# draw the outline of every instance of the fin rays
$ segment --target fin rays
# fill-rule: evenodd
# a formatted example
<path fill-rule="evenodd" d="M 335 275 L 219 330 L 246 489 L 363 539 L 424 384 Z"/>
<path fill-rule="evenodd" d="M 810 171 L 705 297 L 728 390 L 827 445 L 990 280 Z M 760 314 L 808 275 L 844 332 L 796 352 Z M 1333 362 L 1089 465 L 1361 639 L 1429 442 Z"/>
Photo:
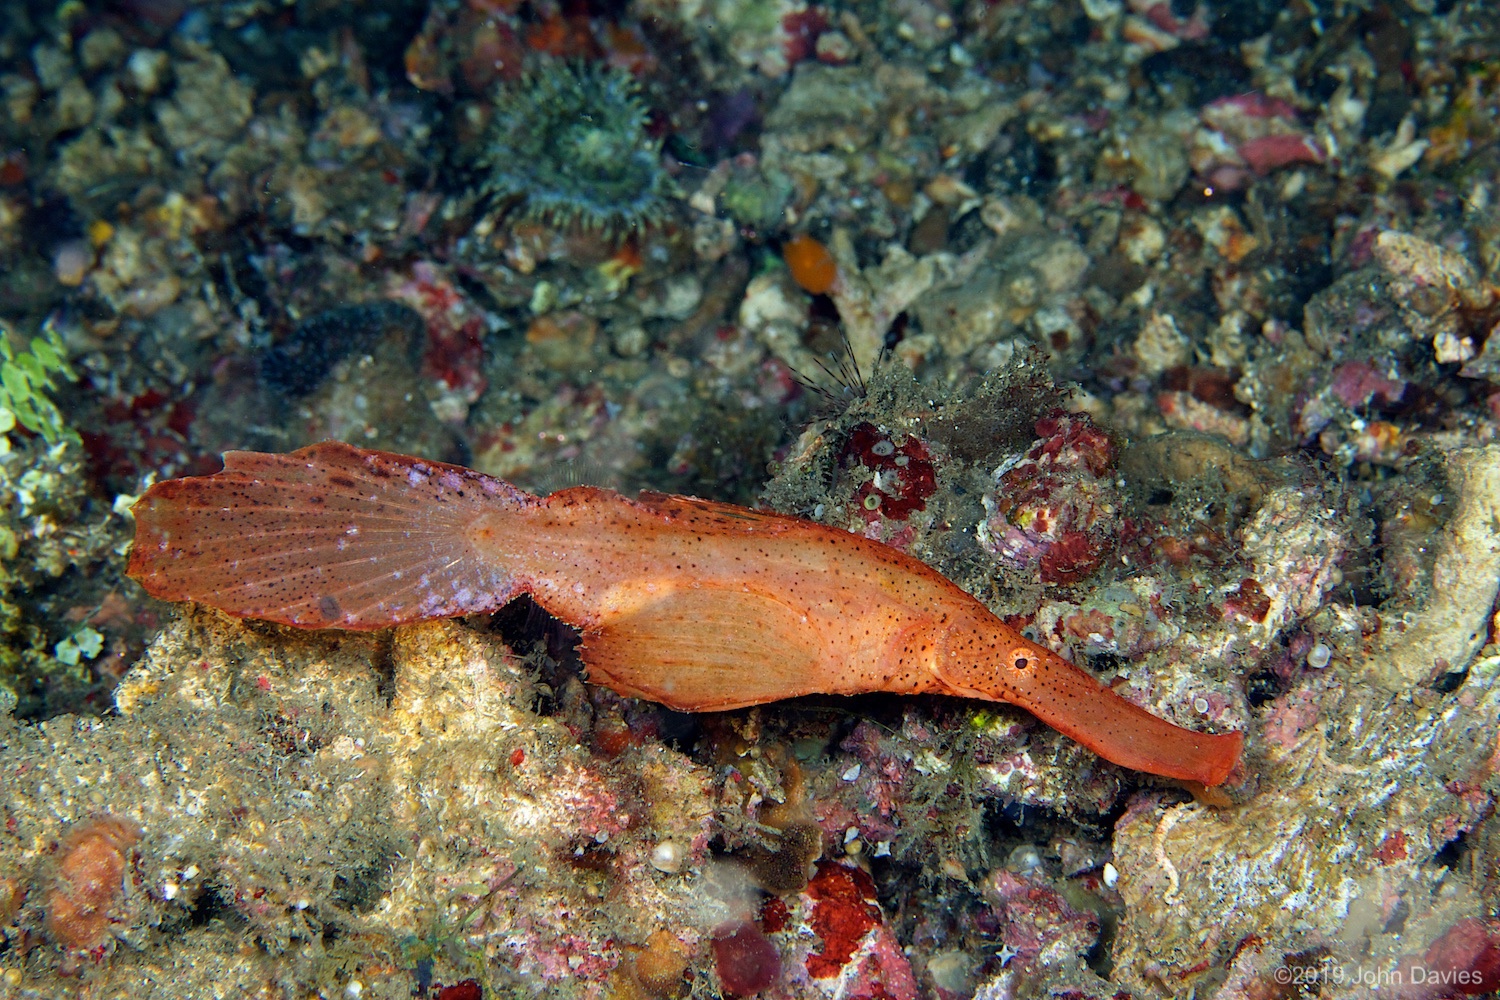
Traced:
<path fill-rule="evenodd" d="M 197 598 L 231 613 L 305 627 L 379 628 L 411 621 L 497 609 L 518 589 L 504 568 L 478 557 L 468 539 L 468 528 L 479 516 L 499 510 L 518 510 L 535 501 L 509 485 L 456 467 L 328 443 L 283 456 L 233 451 L 225 456 L 225 471 L 213 476 L 174 481 L 151 488 L 136 507 L 139 534 L 129 570 L 154 595 L 169 599 Z"/>

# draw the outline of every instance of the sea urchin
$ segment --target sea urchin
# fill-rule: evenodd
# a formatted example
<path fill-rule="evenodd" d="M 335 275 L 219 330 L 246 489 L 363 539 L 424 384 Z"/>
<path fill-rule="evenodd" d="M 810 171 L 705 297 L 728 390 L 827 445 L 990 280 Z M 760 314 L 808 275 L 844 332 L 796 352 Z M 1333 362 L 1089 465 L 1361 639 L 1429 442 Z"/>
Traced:
<path fill-rule="evenodd" d="M 521 200 L 525 216 L 617 234 L 661 220 L 672 184 L 661 163 L 660 142 L 646 132 L 647 111 L 633 78 L 626 72 L 601 66 L 560 64 L 535 72 L 503 90 L 497 98 L 495 115 L 480 163 L 488 172 L 483 191 L 498 198 Z"/>

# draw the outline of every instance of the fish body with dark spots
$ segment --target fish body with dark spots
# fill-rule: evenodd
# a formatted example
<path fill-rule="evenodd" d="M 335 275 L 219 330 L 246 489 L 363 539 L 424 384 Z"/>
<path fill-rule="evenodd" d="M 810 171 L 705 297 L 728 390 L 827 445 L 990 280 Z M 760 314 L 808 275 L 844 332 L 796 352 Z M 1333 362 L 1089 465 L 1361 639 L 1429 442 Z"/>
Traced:
<path fill-rule="evenodd" d="M 722 503 L 647 492 L 634 499 L 593 487 L 574 487 L 541 499 L 468 469 L 329 442 L 285 456 L 230 452 L 219 475 L 158 483 L 136 505 L 137 537 L 129 571 L 156 597 L 205 602 L 232 614 L 307 628 L 377 629 L 427 619 L 494 611 L 522 593 L 582 633 L 581 655 L 593 682 L 684 711 L 727 710 L 808 694 L 939 693 L 1017 704 L 1112 762 L 1210 786 L 1223 782 L 1240 759 L 1241 733 L 1205 734 L 1182 729 L 1121 698 L 1076 665 L 1025 638 L 928 565 L 889 546 L 814 522 Z"/>

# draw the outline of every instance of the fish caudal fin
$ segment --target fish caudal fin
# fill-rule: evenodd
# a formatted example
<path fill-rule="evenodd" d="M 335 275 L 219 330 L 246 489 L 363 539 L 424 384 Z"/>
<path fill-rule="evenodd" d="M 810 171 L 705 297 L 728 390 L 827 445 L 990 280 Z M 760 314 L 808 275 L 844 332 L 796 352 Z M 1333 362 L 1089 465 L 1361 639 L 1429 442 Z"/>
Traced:
<path fill-rule="evenodd" d="M 199 601 L 232 614 L 302 627 L 371 630 L 414 621 L 497 610 L 521 589 L 504 567 L 477 555 L 470 541 L 470 528 L 486 514 L 535 506 L 535 498 L 502 481 L 455 466 L 324 441 L 287 455 L 226 452 L 223 471 L 212 476 L 169 481 L 152 486 L 133 507 L 138 528 L 128 570 L 156 598 Z"/>

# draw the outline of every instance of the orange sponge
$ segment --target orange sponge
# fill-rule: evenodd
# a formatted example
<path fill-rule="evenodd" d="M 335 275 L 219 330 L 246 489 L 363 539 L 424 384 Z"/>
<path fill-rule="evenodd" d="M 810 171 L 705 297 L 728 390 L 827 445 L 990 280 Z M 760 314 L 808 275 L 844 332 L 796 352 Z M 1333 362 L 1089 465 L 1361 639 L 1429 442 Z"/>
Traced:
<path fill-rule="evenodd" d="M 90 951 L 106 943 L 117 915 L 113 911 L 121 900 L 129 850 L 139 837 L 139 829 L 125 820 L 110 815 L 79 823 L 63 840 L 59 849 L 54 883 L 46 897 L 46 926 L 52 938 L 65 949 L 72 951 Z"/>
<path fill-rule="evenodd" d="M 803 289 L 812 294 L 826 294 L 833 288 L 838 276 L 837 264 L 828 248 L 811 236 L 800 234 L 785 242 L 782 249 L 784 258 L 793 278 Z"/>

